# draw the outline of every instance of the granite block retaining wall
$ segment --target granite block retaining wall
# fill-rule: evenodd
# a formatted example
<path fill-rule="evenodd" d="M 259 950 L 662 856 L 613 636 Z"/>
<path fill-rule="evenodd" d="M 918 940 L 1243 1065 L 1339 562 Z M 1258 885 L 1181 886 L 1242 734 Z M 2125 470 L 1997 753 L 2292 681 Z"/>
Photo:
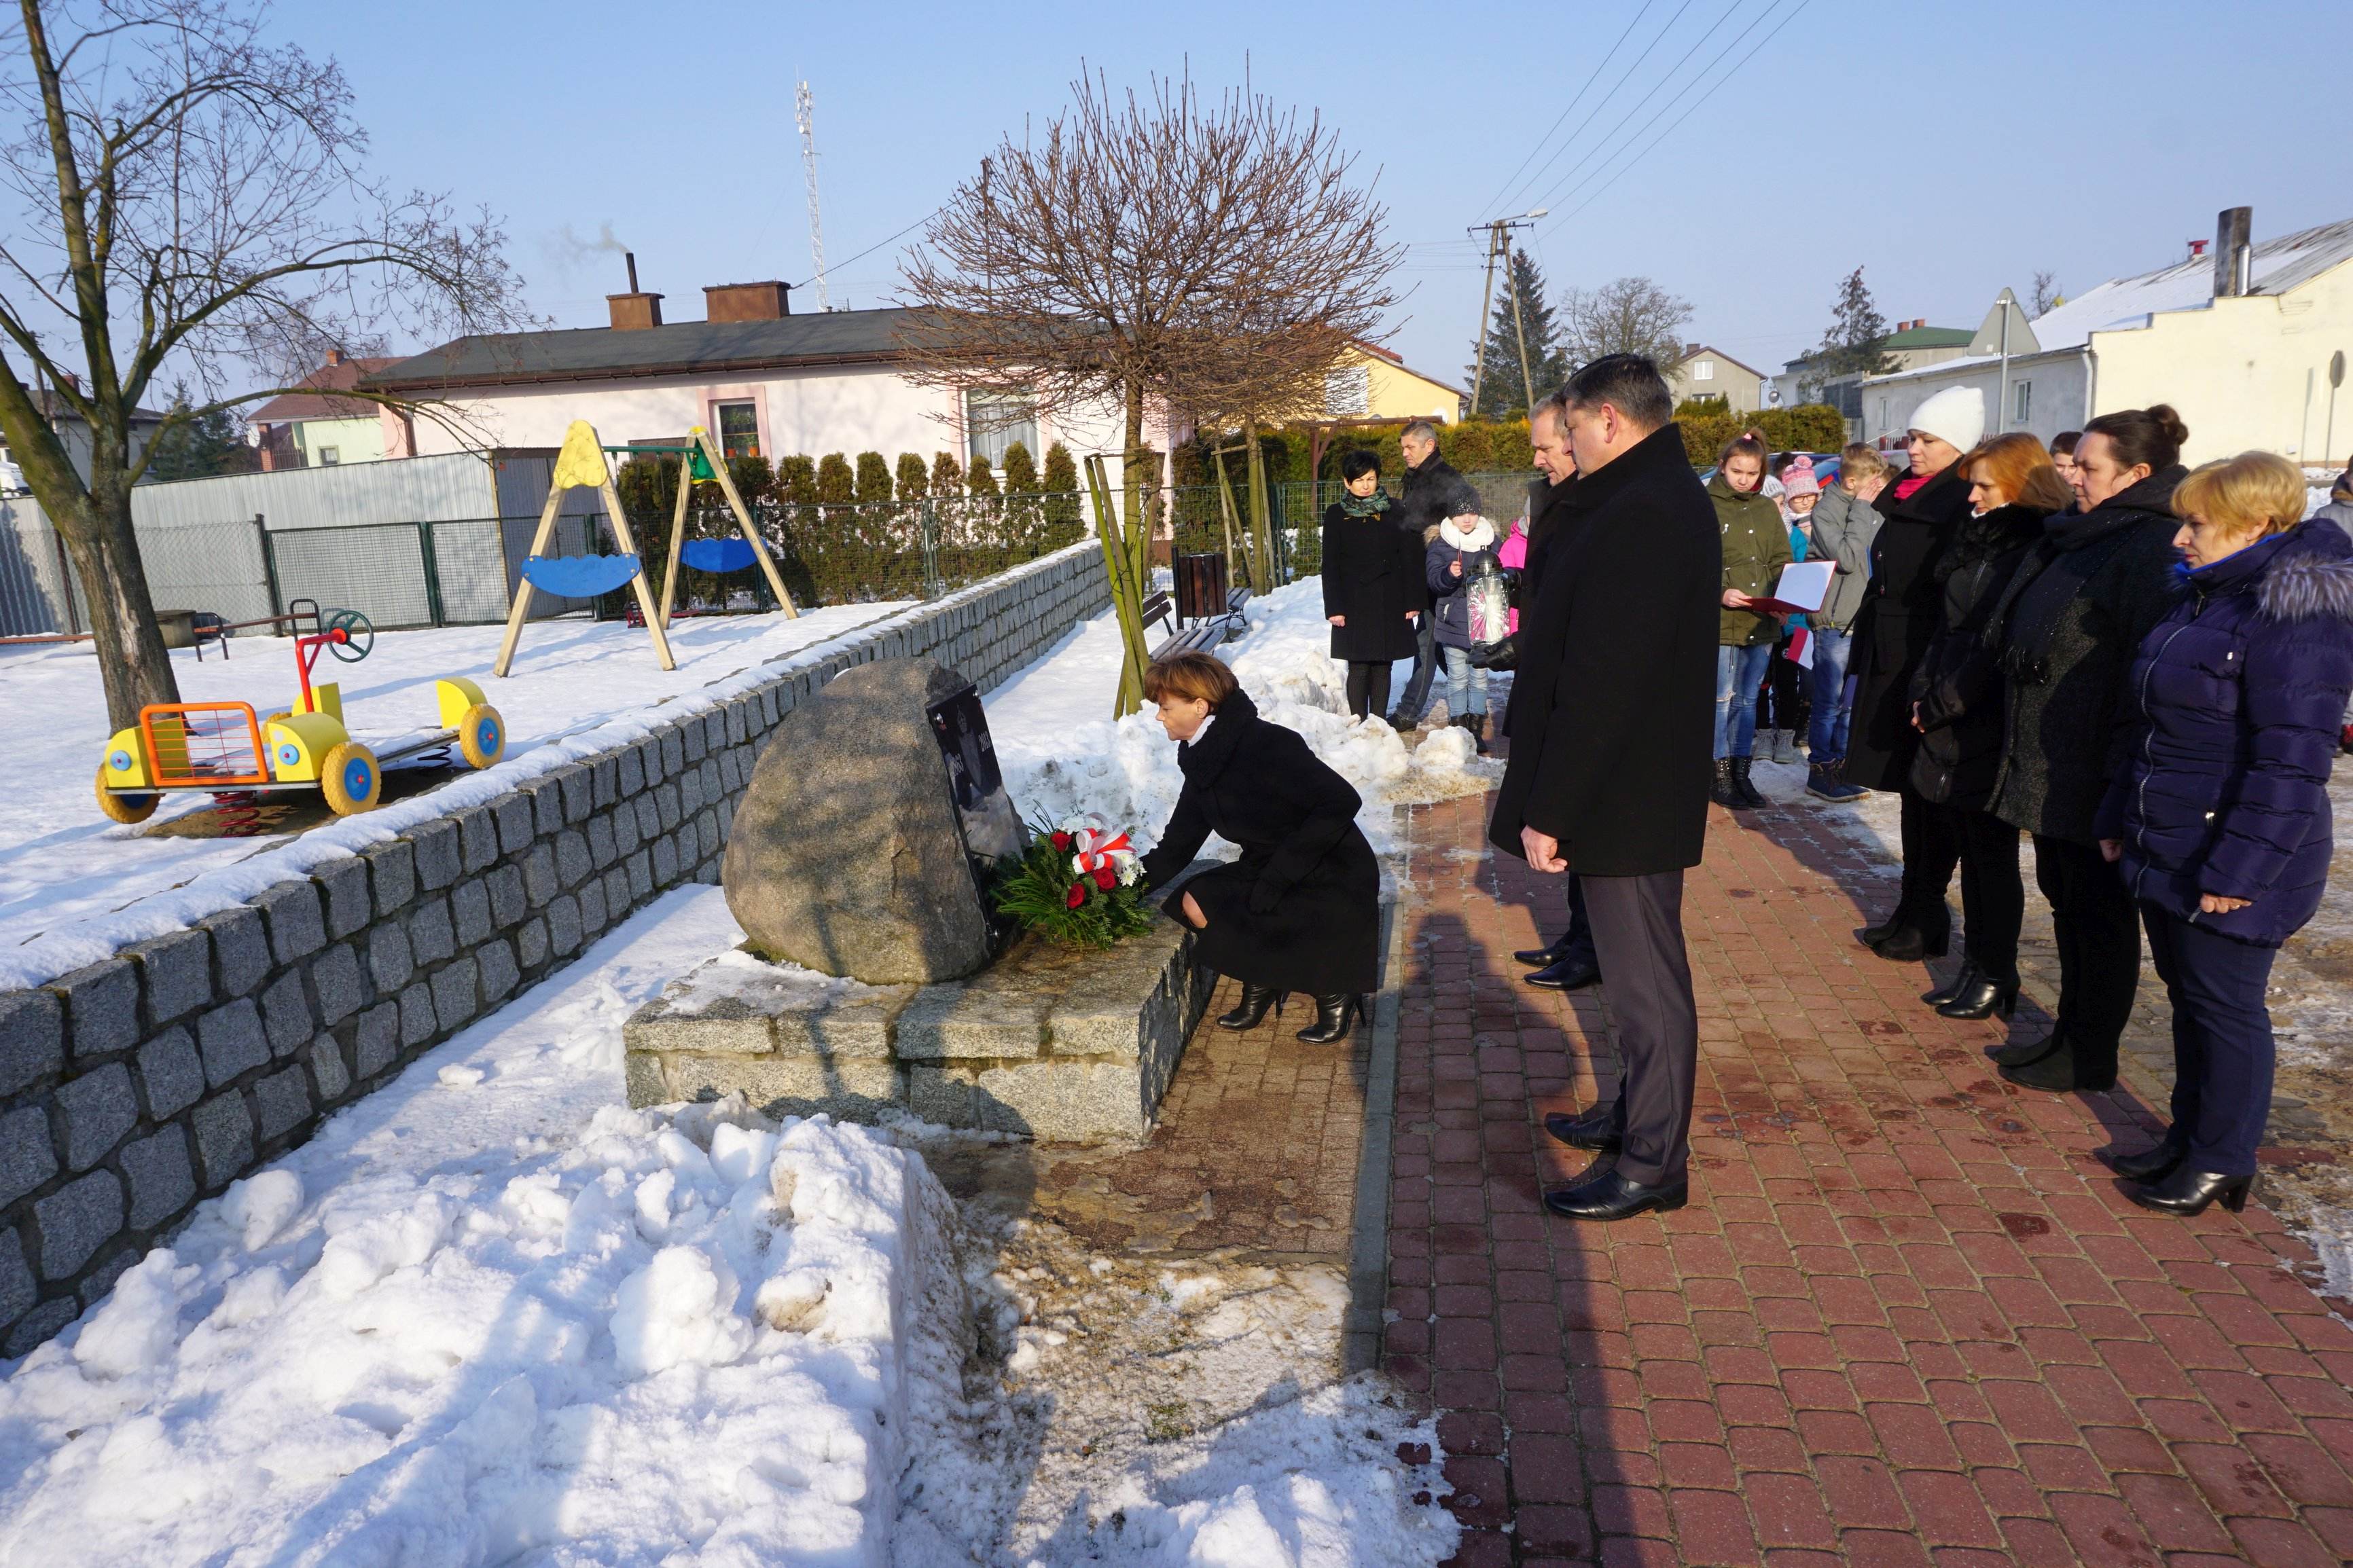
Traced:
<path fill-rule="evenodd" d="M 601 932 L 667 889 L 689 881 L 715 882 L 733 810 L 778 718 L 845 668 L 883 658 L 933 655 L 991 689 L 1110 601 L 1099 546 L 1091 540 L 944 599 L 896 615 L 752 690 L 661 724 L 642 739 L 564 766 L 486 802 L 425 823 L 361 854 L 323 862 L 309 875 L 31 990 L 0 993 L 0 1354 L 19 1357 L 79 1315 L 206 1197 L 308 1137 L 322 1117 L 389 1080 L 419 1054 L 565 966 Z"/>

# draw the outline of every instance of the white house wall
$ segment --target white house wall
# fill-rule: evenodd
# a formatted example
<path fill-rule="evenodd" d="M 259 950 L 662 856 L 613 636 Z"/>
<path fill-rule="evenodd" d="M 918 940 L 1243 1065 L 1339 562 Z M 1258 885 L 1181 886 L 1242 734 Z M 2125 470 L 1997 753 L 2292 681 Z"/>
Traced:
<path fill-rule="evenodd" d="M 1976 386 L 1985 397 L 1987 434 L 2022 429 L 2048 444 L 2059 433 L 2081 428 L 2084 416 L 2085 373 L 2082 353 L 2071 350 L 2029 359 L 2012 359 L 2009 380 L 2010 396 L 2014 399 L 2020 383 L 2031 384 L 2032 390 L 2028 418 L 2021 421 L 2007 416 L 2015 404 L 2001 405 L 2002 375 L 1999 363 L 1971 363 L 1967 368 L 1942 369 L 1900 377 L 1866 380 L 1862 387 L 1863 440 L 1890 447 L 1900 446 L 1914 411 L 1931 395 L 1953 386 Z"/>
<path fill-rule="evenodd" d="M 747 374 L 723 380 L 695 377 L 584 382 L 484 389 L 451 398 L 451 411 L 459 430 L 423 416 L 414 420 L 419 453 L 435 454 L 473 447 L 557 447 L 572 420 L 586 419 L 608 445 L 680 437 L 695 425 L 717 433 L 716 404 L 749 400 L 755 409 L 764 456 L 881 453 L 894 461 L 900 454 L 965 453 L 958 396 L 949 389 L 920 385 L 889 370 L 852 369 Z M 1115 410 L 1100 416 L 1041 420 L 1040 446 L 1060 438 L 1077 458 L 1097 450 L 1115 458 L 1122 446 Z"/>
<path fill-rule="evenodd" d="M 2340 349 L 2353 355 L 2353 265 L 2345 263 L 2284 295 L 2217 299 L 2206 309 L 2159 314 L 2145 330 L 2094 333 L 2098 367 L 2097 404 L 2101 413 L 2165 401 L 2179 411 L 2189 432 L 2183 460 L 2195 464 L 2253 449 L 2274 452 L 2316 465 L 2342 461 L 2353 448 L 2353 386 L 2337 389 L 2333 444 L 2327 427 L 2329 357 Z"/>

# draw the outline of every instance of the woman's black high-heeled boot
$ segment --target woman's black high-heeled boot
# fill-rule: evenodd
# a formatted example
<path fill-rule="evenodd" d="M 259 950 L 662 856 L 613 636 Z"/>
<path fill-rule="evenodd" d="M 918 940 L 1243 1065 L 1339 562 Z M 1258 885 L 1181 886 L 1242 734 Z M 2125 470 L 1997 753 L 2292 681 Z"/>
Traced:
<path fill-rule="evenodd" d="M 1360 998 L 1355 993 L 1314 997 L 1318 1017 L 1314 1024 L 1298 1032 L 1296 1037 L 1303 1042 L 1313 1044 L 1333 1043 L 1344 1039 L 1349 1033 L 1359 1007 Z"/>
<path fill-rule="evenodd" d="M 2105 1162 L 2120 1177 L 2146 1184 L 2155 1184 L 2171 1174 L 2186 1160 L 2187 1140 L 2177 1141 L 2175 1130 L 2169 1129 L 2158 1144 L 2136 1153 L 2114 1156 Z"/>
<path fill-rule="evenodd" d="M 2232 1175 L 2182 1168 L 2175 1170 L 2159 1182 L 2131 1189 L 2126 1195 L 2142 1207 L 2188 1217 L 2196 1215 L 2218 1200 L 2232 1213 L 2242 1212 L 2255 1179 L 2253 1174 Z"/>
<path fill-rule="evenodd" d="M 1281 1003 L 1288 994 L 1269 986 L 1253 985 L 1245 983 L 1237 1007 L 1216 1019 L 1218 1026 L 1231 1030 L 1245 1030 L 1258 1026 L 1271 1005 L 1280 1017 Z"/>
<path fill-rule="evenodd" d="M 1998 1012 L 2006 1019 L 2014 1010 L 2019 990 L 2018 981 L 1998 982 L 1980 973 L 1970 973 L 1967 984 L 1935 1009 L 1939 1016 L 1956 1019 L 1981 1019 L 1992 1016 Z"/>
<path fill-rule="evenodd" d="M 1975 961 L 1965 957 L 1964 963 L 1951 980 L 1922 994 L 1919 1000 L 1934 1007 L 1940 1008 L 1968 990 L 1980 977 Z M 1892 924 L 1885 934 L 1894 934 Z"/>

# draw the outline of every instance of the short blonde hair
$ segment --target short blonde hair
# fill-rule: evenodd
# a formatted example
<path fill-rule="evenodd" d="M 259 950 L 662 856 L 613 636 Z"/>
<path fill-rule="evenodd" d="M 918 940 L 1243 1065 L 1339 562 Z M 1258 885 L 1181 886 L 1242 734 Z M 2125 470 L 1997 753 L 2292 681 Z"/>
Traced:
<path fill-rule="evenodd" d="M 1147 701 L 1156 703 L 1166 697 L 1205 701 L 1213 710 L 1240 689 L 1238 681 L 1226 663 L 1204 652 L 1187 651 L 1152 661 L 1143 676 L 1143 695 Z"/>
<path fill-rule="evenodd" d="M 2193 511 L 2237 536 L 2263 536 L 2295 527 L 2303 518 L 2306 497 L 2305 479 L 2299 468 L 2284 458 L 2269 452 L 2251 451 L 2200 466 L 2179 484 L 2170 502 L 2175 515 L 2187 519 Z"/>
<path fill-rule="evenodd" d="M 1847 445 L 1841 453 L 1841 477 L 1848 480 L 1888 474 L 1890 467 L 1881 453 L 1870 445 L 1859 442 Z"/>

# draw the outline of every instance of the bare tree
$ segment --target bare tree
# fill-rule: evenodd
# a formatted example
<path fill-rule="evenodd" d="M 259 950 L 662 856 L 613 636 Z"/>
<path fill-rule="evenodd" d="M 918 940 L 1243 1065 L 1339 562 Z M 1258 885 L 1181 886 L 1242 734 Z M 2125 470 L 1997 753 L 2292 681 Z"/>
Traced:
<path fill-rule="evenodd" d="M 2031 317 L 2038 319 L 2063 302 L 2063 296 L 2058 289 L 2055 270 L 2036 270 L 2033 276 L 2030 309 Z"/>
<path fill-rule="evenodd" d="M 525 323 L 499 225 L 487 212 L 461 216 L 443 196 L 391 189 L 364 172 L 365 134 L 351 119 L 352 93 L 339 67 L 263 37 L 263 7 L 250 0 L 20 0 L 18 19 L 0 36 L 0 103 L 16 118 L 16 135 L 0 140 L 0 431 L 65 546 L 86 592 L 112 724 L 129 727 L 143 704 L 178 700 L 132 529 L 131 497 L 153 448 L 133 444 L 133 414 L 167 365 L 197 384 L 191 400 L 174 405 L 164 433 L 292 388 L 331 346 L 364 353 L 394 331 L 477 331 Z M 69 420 L 86 431 L 85 475 L 58 428 Z"/>
<path fill-rule="evenodd" d="M 1297 402 L 1331 367 L 1349 338 L 1372 338 L 1393 299 L 1385 280 L 1401 253 L 1383 239 L 1384 210 L 1351 179 L 1353 162 L 1328 129 L 1244 88 L 1208 102 L 1186 79 L 1153 81 L 1148 94 L 1114 96 L 1100 75 L 1072 83 L 1073 103 L 1035 136 L 1006 140 L 950 197 L 902 265 L 903 293 L 915 313 L 905 340 L 921 380 L 962 390 L 1017 388 L 1044 408 L 1082 417 L 1110 405 L 1123 416 L 1128 515 L 1135 510 L 1147 399 L 1206 415 L 1250 419 Z"/>
<path fill-rule="evenodd" d="M 1684 343 L 1683 333 L 1693 313 L 1692 305 L 1645 277 L 1623 277 L 1590 291 L 1572 287 L 1564 293 L 1560 309 L 1561 342 L 1571 369 L 1613 353 L 1636 353 L 1651 359 L 1666 370 L 1680 360 Z"/>

